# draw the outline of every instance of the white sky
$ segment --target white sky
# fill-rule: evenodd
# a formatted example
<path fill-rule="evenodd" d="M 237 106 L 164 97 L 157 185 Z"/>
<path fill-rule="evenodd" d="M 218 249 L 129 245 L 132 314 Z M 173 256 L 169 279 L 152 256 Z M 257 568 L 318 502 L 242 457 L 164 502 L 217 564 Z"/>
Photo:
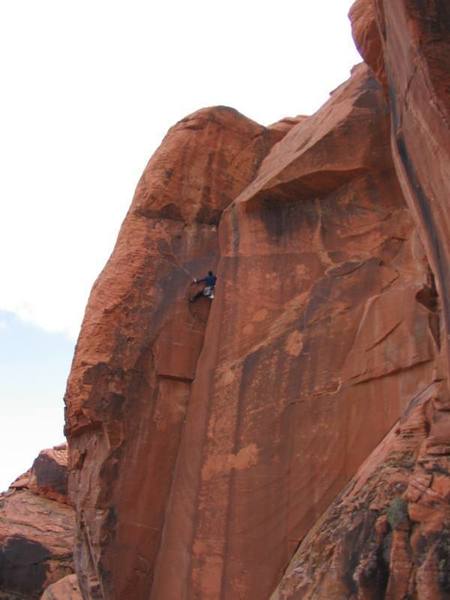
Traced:
<path fill-rule="evenodd" d="M 1 401 L 0 430 L 0 491 L 4 490 L 19 475 L 28 469 L 41 449 L 61 443 L 64 439 L 63 432 L 63 404 L 62 399 L 73 352 L 73 343 L 63 334 L 49 333 L 19 319 L 12 314 L 0 311 L 0 397 Z"/>
<path fill-rule="evenodd" d="M 230 0 L 218 2 L 214 0 L 38 0 L 5 0 L 0 3 L 0 46 L 2 91 L 0 97 L 0 277 L 0 309 L 11 310 L 47 329 L 67 332 L 75 338 L 90 287 L 109 254 L 143 167 L 169 127 L 185 115 L 202 107 L 217 104 L 230 105 L 265 125 L 288 115 L 314 112 L 326 99 L 329 92 L 347 77 L 350 67 L 360 60 L 353 46 L 347 16 L 351 0 Z"/>
<path fill-rule="evenodd" d="M 285 116 L 315 112 L 327 98 L 329 92 L 348 77 L 351 66 L 361 61 L 353 45 L 347 15 L 352 0 L 188 0 L 0 0 L 0 310 L 9 311 L 45 330 L 64 333 L 75 341 L 90 287 L 110 253 L 143 168 L 169 127 L 187 114 L 205 106 L 219 104 L 232 106 L 260 123 L 269 124 Z"/>

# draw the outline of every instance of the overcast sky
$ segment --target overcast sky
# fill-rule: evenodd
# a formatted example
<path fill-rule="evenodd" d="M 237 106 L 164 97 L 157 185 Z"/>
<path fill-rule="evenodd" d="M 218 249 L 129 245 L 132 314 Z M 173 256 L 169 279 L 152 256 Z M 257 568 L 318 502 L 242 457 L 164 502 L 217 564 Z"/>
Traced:
<path fill-rule="evenodd" d="M 62 441 L 62 398 L 73 347 L 91 285 L 109 255 L 142 170 L 169 127 L 185 115 L 207 105 L 230 105 L 262 124 L 269 124 L 285 116 L 314 113 L 327 98 L 328 93 L 348 77 L 351 66 L 360 61 L 352 42 L 347 15 L 352 0 L 226 0 L 146 0 L 13 0 L 0 3 L 0 70 L 2 89 L 0 100 L 0 398 L 2 409 L 0 452 L 3 459 L 0 474 L 0 490 L 29 465 L 39 449 Z"/>

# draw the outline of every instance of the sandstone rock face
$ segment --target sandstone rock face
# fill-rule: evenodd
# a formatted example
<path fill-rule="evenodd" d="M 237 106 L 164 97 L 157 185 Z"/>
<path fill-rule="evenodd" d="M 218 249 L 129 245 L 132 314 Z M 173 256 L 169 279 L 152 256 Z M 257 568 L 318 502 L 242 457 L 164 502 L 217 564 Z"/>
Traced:
<path fill-rule="evenodd" d="M 327 105 L 313 117 L 291 129 L 264 160 L 256 178 L 224 213 L 220 228 L 219 289 L 211 311 L 190 399 L 151 596 L 152 600 L 168 598 L 269 598 L 300 540 L 396 420 L 410 397 L 429 385 L 439 344 L 429 310 L 416 299 L 430 284 L 426 259 L 403 201 L 389 157 L 387 113 L 382 90 L 365 67 L 359 67 L 349 82 L 336 91 Z"/>
<path fill-rule="evenodd" d="M 295 126 L 306 121 L 308 117 L 304 115 L 299 115 L 295 117 L 286 117 L 275 123 L 269 126 L 269 130 L 276 136 L 278 141 L 282 139 L 287 132 Z"/>
<path fill-rule="evenodd" d="M 78 584 L 77 575 L 69 575 L 48 587 L 40 600 L 83 600 L 81 594 Z"/>
<path fill-rule="evenodd" d="M 442 600 L 450 597 L 449 571 L 450 527 L 450 408 L 448 384 L 449 220 L 448 212 L 450 153 L 448 68 L 450 64 L 450 11 L 448 3 L 433 1 L 425 3 L 409 0 L 395 2 L 362 0 L 357 2 L 352 11 L 355 38 L 365 58 L 386 86 L 391 116 L 391 144 L 397 175 L 432 267 L 437 289 L 432 293 L 433 284 L 416 297 L 434 316 L 440 315 L 440 326 L 435 328 L 437 338 L 442 340 L 442 359 L 437 360 L 435 373 L 428 386 L 412 398 L 400 421 L 370 457 L 348 487 L 303 541 L 272 599 L 359 598 L 363 600 L 372 598 Z"/>
<path fill-rule="evenodd" d="M 59 499 L 67 499 L 67 465 L 63 465 L 66 454 L 65 446 L 42 451 L 29 472 L 15 481 L 7 492 L 0 494 L 0 600 L 28 600 L 39 598 L 46 587 L 50 584 L 73 572 L 73 553 L 75 521 L 73 508 Z"/>
<path fill-rule="evenodd" d="M 450 548 L 449 541 L 450 459 L 449 455 L 450 421 L 446 405 L 441 400 L 447 393 L 442 382 L 435 382 L 426 387 L 420 394 L 412 398 L 400 421 L 372 454 L 346 489 L 304 539 L 272 600 L 327 598 L 331 600 L 355 597 L 362 600 L 377 598 L 392 600 L 411 598 L 444 600 L 450 596 Z"/>
<path fill-rule="evenodd" d="M 355 39 L 370 68 L 361 64 L 316 115 L 282 120 L 267 129 L 224 107 L 202 110 L 174 126 L 144 172 L 114 251 L 91 294 L 67 389 L 67 432 L 70 443 L 70 490 L 78 511 L 76 560 L 80 589 L 85 600 L 254 600 L 277 599 L 442 600 L 449 597 L 450 535 L 450 405 L 448 389 L 450 151 L 449 120 L 450 8 L 441 0 L 358 0 L 351 11 Z M 188 303 L 191 280 L 213 267 L 218 272 L 216 299 Z"/>
<path fill-rule="evenodd" d="M 252 179 L 262 159 L 279 136 L 230 109 L 219 107 L 198 112 L 177 124 L 170 132 L 144 172 L 112 257 L 93 289 L 78 344 L 67 392 L 67 431 L 70 441 L 71 487 L 77 510 L 78 532 L 76 557 L 81 588 L 85 598 L 147 598 L 150 592 L 179 445 L 198 356 L 202 347 L 209 307 L 207 299 L 188 304 L 192 277 L 202 275 L 216 264 L 218 255 L 217 226 L 221 213 Z"/>
<path fill-rule="evenodd" d="M 423 393 L 434 379 L 441 341 L 437 294 L 425 253 L 397 180 L 389 149 L 389 112 L 382 88 L 365 66 L 359 66 L 315 116 L 268 130 L 225 108 L 197 112 L 172 129 L 144 173 L 110 261 L 94 287 L 86 313 L 67 390 L 67 431 L 70 441 L 71 493 L 76 503 L 78 528 L 76 559 L 80 585 L 85 600 L 269 599 L 300 541 L 391 428 L 412 398 Z M 207 299 L 188 304 L 190 279 L 217 265 L 218 290 L 210 311 Z"/>
<path fill-rule="evenodd" d="M 423 2 L 415 0 L 400 0 L 392 3 L 387 0 L 358 0 L 357 12 L 365 12 L 368 17 L 363 27 L 357 22 L 354 32 L 356 40 L 365 59 L 373 67 L 383 62 L 386 76 L 392 125 L 392 148 L 397 174 L 404 194 L 425 245 L 441 298 L 445 330 L 443 342 L 447 348 L 450 323 L 450 291 L 449 287 L 450 257 L 450 217 L 448 207 L 450 188 L 450 90 L 449 74 L 450 56 L 450 5 L 442 0 Z M 375 18 L 379 35 L 377 40 L 373 22 Z M 449 358 L 444 371 L 448 374 Z M 372 39 L 371 45 L 366 43 L 365 38 Z"/>
<path fill-rule="evenodd" d="M 378 8 L 375 4 L 374 0 L 357 0 L 352 6 L 349 13 L 349 17 L 351 21 L 353 37 L 358 49 L 365 61 L 372 69 L 378 80 L 386 86 L 386 76 L 383 53 L 382 52 L 382 42 L 376 13 Z"/>
<path fill-rule="evenodd" d="M 31 469 L 19 477 L 11 484 L 10 488 L 15 489 L 21 489 L 25 488 L 38 495 L 44 496 L 62 503 L 68 503 L 68 491 L 67 454 L 67 445 L 63 445 L 41 451 L 39 455 L 34 462 Z"/>

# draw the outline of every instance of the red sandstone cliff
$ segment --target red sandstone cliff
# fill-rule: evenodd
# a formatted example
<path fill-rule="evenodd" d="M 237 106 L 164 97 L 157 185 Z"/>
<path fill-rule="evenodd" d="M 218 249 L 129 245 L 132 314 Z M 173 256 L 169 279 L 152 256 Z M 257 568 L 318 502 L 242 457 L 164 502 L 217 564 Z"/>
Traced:
<path fill-rule="evenodd" d="M 442 342 L 441 357 L 434 377 L 420 394 L 413 397 L 398 423 L 369 458 L 349 485 L 302 542 L 272 600 L 327 598 L 331 600 L 349 598 L 399 600 L 409 598 L 424 600 L 449 599 L 450 593 L 450 408 L 448 384 L 449 272 L 449 252 L 448 201 L 450 189 L 450 136 L 448 71 L 450 63 L 450 10 L 446 3 L 435 1 L 424 3 L 402 0 L 396 2 L 359 0 L 352 9 L 355 39 L 364 57 L 374 70 L 386 89 L 391 117 L 391 144 L 397 176 L 431 264 L 438 294 L 422 293 L 418 297 L 434 316 L 440 315 L 439 337 Z"/>
<path fill-rule="evenodd" d="M 267 130 L 230 109 L 222 107 L 200 111 L 182 121 L 171 130 L 158 151 L 149 163 L 139 184 L 131 209 L 123 225 L 114 253 L 92 292 L 78 344 L 67 392 L 67 429 L 71 446 L 71 484 L 78 520 L 77 559 L 81 585 L 87 598 L 144 598 L 150 593 L 180 441 L 208 315 L 208 306 L 201 302 L 192 306 L 187 301 L 191 280 L 216 264 L 218 257 L 217 226 L 222 212 L 254 176 L 262 159 L 280 134 Z"/>
<path fill-rule="evenodd" d="M 366 600 L 381 598 L 388 600 L 415 599 L 448 599 L 450 592 L 450 547 L 449 506 L 450 498 L 449 451 L 450 429 L 448 421 L 448 407 L 441 401 L 446 392 L 441 382 L 431 384 L 411 400 L 399 422 L 366 461 L 352 481 L 303 540 L 272 600 L 302 599 L 309 600 L 319 598 L 334 599 L 355 598 Z"/>
<path fill-rule="evenodd" d="M 30 600 L 39 598 L 46 587 L 73 572 L 74 516 L 73 508 L 67 504 L 67 450 L 64 445 L 55 448 L 42 451 L 34 462 L 32 468 L 14 482 L 7 492 L 0 494 L 0 600 Z"/>
<path fill-rule="evenodd" d="M 327 105 L 307 122 L 293 128 L 265 159 L 256 178 L 225 212 L 220 227 L 219 289 L 210 314 L 203 350 L 198 362 L 153 584 L 151 598 L 268 598 L 300 540 L 397 418 L 409 398 L 427 385 L 432 375 L 435 347 L 427 310 L 416 300 L 416 294 L 428 284 L 427 264 L 389 161 L 386 112 L 382 91 L 364 66 L 358 68 L 349 82 L 337 90 Z"/>
<path fill-rule="evenodd" d="M 373 72 L 361 64 L 315 116 L 282 121 L 267 129 L 224 107 L 199 111 L 174 126 L 145 170 L 113 254 L 91 293 L 67 389 L 67 432 L 70 444 L 70 487 L 77 513 L 76 565 L 84 598 L 95 600 L 265 600 L 269 598 L 351 599 L 445 598 L 449 504 L 447 452 L 449 443 L 447 375 L 448 286 L 448 94 L 443 69 L 450 65 L 448 8 L 435 0 L 431 18 L 421 3 L 403 0 L 393 3 L 364 1 L 354 6 L 355 35 Z M 212 307 L 203 299 L 191 306 L 187 301 L 191 279 L 209 268 L 218 270 L 218 288 Z"/>

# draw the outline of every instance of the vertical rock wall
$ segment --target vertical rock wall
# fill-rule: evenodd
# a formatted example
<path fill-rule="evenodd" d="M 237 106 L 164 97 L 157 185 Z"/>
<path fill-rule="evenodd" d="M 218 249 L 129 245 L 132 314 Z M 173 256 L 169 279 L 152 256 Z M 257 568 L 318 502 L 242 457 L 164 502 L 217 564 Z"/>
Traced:
<path fill-rule="evenodd" d="M 67 393 L 73 491 L 78 511 L 78 562 L 81 588 L 86 598 L 268 598 L 302 537 L 400 415 L 408 399 L 429 382 L 439 341 L 429 310 L 416 298 L 431 288 L 429 268 L 400 191 L 389 156 L 389 117 L 381 88 L 364 66 L 359 68 L 314 117 L 296 123 L 258 167 L 277 135 L 223 108 L 198 114 L 175 127 L 147 168 L 109 264 L 92 291 Z M 193 306 L 187 303 L 190 274 L 197 274 L 218 260 L 219 283 L 203 342 L 208 307 L 201 302 Z M 221 210 L 228 206 L 220 227 L 220 250 L 217 245 L 216 223 Z M 205 135 L 214 151 L 205 154 Z"/>
<path fill-rule="evenodd" d="M 388 600 L 399 600 L 404 598 L 446 600 L 450 592 L 449 570 L 450 562 L 449 530 L 450 473 L 449 448 L 450 430 L 445 400 L 446 391 L 443 382 L 436 381 L 431 383 L 410 401 L 400 420 L 364 464 L 348 486 L 303 540 L 272 599 L 279 600 L 347 599 L 355 597 L 362 600 L 381 598 Z"/>
<path fill-rule="evenodd" d="M 401 0 L 395 3 L 384 0 L 358 0 L 352 10 L 355 40 L 363 56 L 385 84 L 391 118 L 391 145 L 399 182 L 427 252 L 441 299 L 445 331 L 443 342 L 448 354 L 448 339 L 450 324 L 450 292 L 449 285 L 450 263 L 450 224 L 449 209 L 450 177 L 450 91 L 449 69 L 450 61 L 450 8 L 447 2 L 440 0 L 425 2 L 417 0 Z M 447 375 L 449 358 L 443 372 Z"/>
<path fill-rule="evenodd" d="M 412 397 L 399 422 L 370 457 L 353 480 L 302 542 L 272 600 L 303 599 L 384 598 L 394 600 L 409 598 L 441 600 L 449 598 L 450 536 L 450 408 L 448 384 L 449 278 L 449 245 L 450 91 L 449 83 L 450 49 L 450 15 L 448 3 L 437 1 L 400 0 L 396 2 L 359 0 L 351 10 L 355 39 L 364 57 L 384 84 L 391 114 L 391 144 L 397 176 L 432 268 L 429 285 L 416 297 L 428 310 L 431 319 L 440 318 L 434 327 L 442 349 L 428 386 L 419 394 Z"/>
<path fill-rule="evenodd" d="M 209 318 L 204 347 L 197 366 L 151 598 L 258 599 L 269 598 L 300 540 L 398 418 L 409 398 L 429 385 L 438 344 L 428 311 L 416 298 L 429 282 L 428 265 L 400 191 L 389 156 L 388 118 L 382 90 L 365 67 L 360 67 L 315 116 L 291 129 L 265 159 L 256 179 L 225 212 L 220 225 L 219 289 Z"/>
<path fill-rule="evenodd" d="M 266 129 L 225 108 L 207 109 L 188 117 L 171 130 L 144 173 L 110 261 L 93 288 L 67 388 L 67 432 L 70 440 L 71 492 L 76 504 L 78 525 L 76 562 L 84 600 L 226 600 L 279 598 L 343 599 L 347 598 L 445 598 L 446 537 L 437 534 L 448 527 L 448 394 L 445 381 L 448 368 L 448 200 L 449 172 L 448 100 L 449 30 L 448 7 L 441 0 L 363 1 L 354 6 L 355 37 L 373 71 L 361 65 L 315 115 Z M 217 265 L 219 275 L 216 298 L 210 311 L 206 300 L 188 304 L 190 279 Z"/>
<path fill-rule="evenodd" d="M 217 226 L 221 212 L 253 177 L 276 135 L 230 109 L 216 108 L 201 111 L 176 124 L 148 165 L 138 186 L 134 201 L 122 227 L 113 255 L 95 285 L 90 298 L 67 389 L 67 433 L 70 440 L 71 490 L 76 504 L 78 528 L 76 558 L 82 592 L 86 598 L 144 599 L 149 596 L 153 577 L 153 565 L 158 552 L 171 482 L 192 381 L 202 343 L 209 307 L 204 301 L 191 306 L 188 302 L 192 278 L 215 266 L 217 259 Z"/>

